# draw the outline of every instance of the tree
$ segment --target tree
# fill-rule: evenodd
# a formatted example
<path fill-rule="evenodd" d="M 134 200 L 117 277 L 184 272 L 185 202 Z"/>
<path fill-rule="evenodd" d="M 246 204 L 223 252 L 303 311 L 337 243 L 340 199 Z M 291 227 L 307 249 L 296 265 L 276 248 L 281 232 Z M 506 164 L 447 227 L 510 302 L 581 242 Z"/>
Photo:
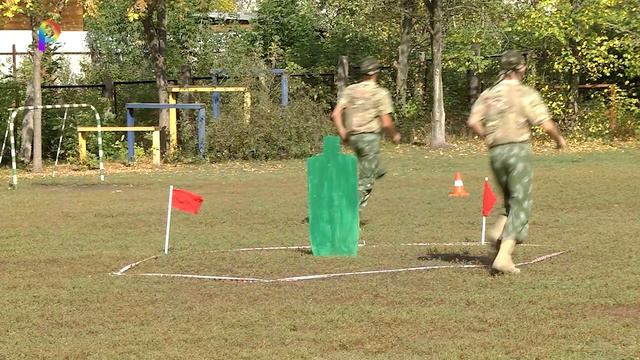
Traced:
<path fill-rule="evenodd" d="M 398 47 L 398 57 L 396 83 L 396 97 L 402 112 L 404 112 L 406 106 L 407 84 L 409 69 L 409 54 L 411 47 L 411 35 L 414 24 L 414 18 L 416 10 L 416 0 L 402 0 L 402 22 L 400 32 L 400 43 Z"/>
<path fill-rule="evenodd" d="M 471 2 L 467 0 L 459 0 L 452 3 L 447 10 L 447 27 L 446 42 L 444 50 L 447 56 L 444 60 L 443 67 L 459 72 L 466 72 L 467 78 L 467 111 L 479 96 L 480 90 L 480 80 L 479 75 L 489 69 L 492 65 L 496 65 L 496 61 L 486 56 L 501 53 L 508 39 L 504 32 L 504 28 L 514 17 L 512 8 L 502 0 L 487 0 Z"/>
<path fill-rule="evenodd" d="M 168 82 L 166 62 L 167 22 L 167 5 L 166 0 L 136 0 L 130 9 L 128 14 L 130 21 L 139 20 L 142 22 L 145 38 L 146 46 L 149 52 L 155 75 L 159 103 L 168 103 L 168 95 L 167 90 Z M 168 149 L 169 141 L 168 133 L 169 125 L 169 111 L 165 109 L 160 111 L 159 122 L 162 138 L 161 142 L 162 146 L 162 151 Z"/>
<path fill-rule="evenodd" d="M 317 12 L 311 1 L 285 0 L 267 0 L 262 3 L 259 9 L 255 29 L 259 36 L 263 54 L 270 60 L 272 67 L 286 68 L 288 62 L 292 62 L 304 68 L 312 68 L 322 61 L 322 40 L 319 25 L 320 20 Z"/>
<path fill-rule="evenodd" d="M 638 75 L 640 67 L 640 43 L 638 33 L 640 26 L 637 14 L 640 9 L 637 1 L 623 0 L 574 0 L 561 2 L 552 0 L 541 0 L 533 4 L 519 2 L 520 13 L 513 27 L 507 30 L 510 35 L 518 44 L 526 44 L 534 51 L 536 56 L 543 58 L 547 66 L 542 67 L 543 80 L 566 84 L 566 101 L 563 108 L 569 110 L 569 117 L 575 125 L 579 114 L 578 101 L 578 87 L 581 83 L 604 82 L 620 82 Z"/>
<path fill-rule="evenodd" d="M 446 118 L 444 106 L 444 96 L 443 89 L 442 68 L 444 39 L 443 24 L 443 0 L 425 0 L 425 5 L 429 15 L 429 31 L 431 39 L 432 65 L 433 100 L 431 124 L 431 147 L 436 148 L 446 146 L 445 120 Z"/>
<path fill-rule="evenodd" d="M 109 7 L 120 5 L 123 1 L 127 8 L 127 17 L 130 22 L 141 22 L 146 50 L 150 59 L 155 76 L 159 103 L 168 103 L 168 82 L 167 48 L 168 42 L 168 12 L 172 9 L 188 16 L 207 16 L 206 12 L 214 8 L 225 11 L 233 10 L 235 4 L 230 0 L 221 0 L 210 2 L 205 2 L 194 0 L 179 0 L 171 2 L 164 0 L 120 0 L 102 4 L 95 0 L 87 0 L 86 6 L 92 9 L 91 13 L 95 18 L 100 12 L 107 11 Z M 160 110 L 159 123 L 163 139 L 161 143 L 164 150 L 168 149 L 169 143 L 168 131 L 169 125 L 168 110 Z"/>
<path fill-rule="evenodd" d="M 4 17 L 11 18 L 17 14 L 23 14 L 29 18 L 31 28 L 32 36 L 31 58 L 33 65 L 32 77 L 31 82 L 28 86 L 26 105 L 38 106 L 42 105 L 42 93 L 41 89 L 42 77 L 42 69 L 41 65 L 42 53 L 37 50 L 38 44 L 38 29 L 42 21 L 53 18 L 59 20 L 59 14 L 66 4 L 68 0 L 54 0 L 44 3 L 42 1 L 26 0 L 4 0 L 0 5 L 0 14 Z M 22 147 L 20 152 L 24 162 L 29 162 L 32 152 L 33 156 L 33 172 L 42 172 L 42 113 L 40 109 L 26 112 L 23 123 L 23 135 L 28 136 L 23 141 Z"/>

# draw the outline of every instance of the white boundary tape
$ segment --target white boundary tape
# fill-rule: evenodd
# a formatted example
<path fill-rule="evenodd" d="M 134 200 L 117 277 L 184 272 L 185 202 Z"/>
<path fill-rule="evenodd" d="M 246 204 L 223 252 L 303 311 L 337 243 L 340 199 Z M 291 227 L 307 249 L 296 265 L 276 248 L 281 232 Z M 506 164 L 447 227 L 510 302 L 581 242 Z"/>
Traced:
<path fill-rule="evenodd" d="M 229 277 L 225 276 L 216 276 L 200 275 L 178 274 L 173 274 L 151 273 L 144 273 L 142 274 L 137 274 L 137 276 L 144 276 L 167 277 L 194 278 L 195 279 L 218 280 L 227 281 L 250 282 L 271 282 L 274 280 L 270 280 L 255 278 Z"/>
<path fill-rule="evenodd" d="M 399 244 L 402 246 L 487 246 L 487 244 L 483 244 L 479 242 L 460 242 L 456 243 L 407 243 Z M 524 243 L 526 244 L 520 244 L 516 246 L 538 247 L 540 247 L 543 245 L 535 244 L 528 244 Z"/>
<path fill-rule="evenodd" d="M 157 255 L 139 261 L 128 265 L 119 270 L 118 272 L 112 273 L 112 275 L 124 275 L 125 272 L 135 267 L 140 264 L 149 260 L 155 259 L 159 257 L 159 255 Z"/>
<path fill-rule="evenodd" d="M 345 276 L 376 274 L 386 273 L 403 272 L 411 271 L 430 270 L 436 269 L 459 268 L 479 268 L 486 267 L 483 265 L 468 265 L 450 265 L 430 266 L 407 268 L 377 270 L 353 272 L 343 273 L 325 274 L 301 276 L 282 278 L 273 280 L 273 281 L 284 282 L 303 281 L 305 280 L 322 279 Z"/>
<path fill-rule="evenodd" d="M 231 252 L 260 251 L 285 250 L 292 250 L 311 249 L 311 246 L 280 246 L 278 247 L 262 247 L 240 248 L 236 249 L 216 250 L 209 251 L 210 253 Z M 477 242 L 460 242 L 456 243 L 404 243 L 398 245 L 402 246 L 487 246 Z M 359 247 L 373 247 L 392 246 L 396 245 L 388 244 L 372 245 L 358 244 Z M 540 247 L 543 245 L 535 244 L 520 244 L 517 246 L 536 247 Z"/>
<path fill-rule="evenodd" d="M 363 271 L 339 273 L 298 276 L 273 279 L 265 279 L 249 277 L 238 277 L 207 275 L 177 274 L 155 273 L 150 273 L 134 274 L 134 276 L 161 277 L 186 278 L 224 281 L 269 283 L 276 282 L 291 282 L 349 276 L 416 271 L 442 269 L 463 268 L 486 268 L 486 265 L 470 264 L 461 264 L 459 265 L 441 265 L 417 267 Z M 537 257 L 530 261 L 516 264 L 516 266 L 520 266 L 529 265 L 547 260 L 568 252 L 569 251 L 561 251 Z M 237 249 L 216 251 L 212 252 L 231 251 L 279 250 L 284 249 L 292 249 L 311 248 L 308 246 L 293 246 L 289 247 L 276 247 L 254 248 Z M 144 262 L 158 258 L 161 255 L 156 255 L 128 265 L 124 267 L 117 272 L 110 274 L 118 276 L 124 276 L 126 272 Z M 433 243 L 436 245 L 448 246 L 465 244 L 463 243 Z M 418 243 L 422 246 L 426 246 L 426 243 Z M 417 245 L 415 244 L 406 244 L 409 245 Z"/>
<path fill-rule="evenodd" d="M 515 266 L 519 266 L 528 265 L 536 263 L 547 260 L 548 259 L 569 252 L 568 249 L 567 251 L 563 251 L 550 254 L 546 255 L 540 256 L 528 262 L 526 262 L 515 264 Z"/>
<path fill-rule="evenodd" d="M 309 249 L 312 247 L 308 246 L 281 246 L 279 247 L 263 247 L 243 248 L 235 249 L 219 250 L 215 250 L 209 251 L 210 253 L 231 252 L 255 251 L 281 250 L 292 250 Z"/>

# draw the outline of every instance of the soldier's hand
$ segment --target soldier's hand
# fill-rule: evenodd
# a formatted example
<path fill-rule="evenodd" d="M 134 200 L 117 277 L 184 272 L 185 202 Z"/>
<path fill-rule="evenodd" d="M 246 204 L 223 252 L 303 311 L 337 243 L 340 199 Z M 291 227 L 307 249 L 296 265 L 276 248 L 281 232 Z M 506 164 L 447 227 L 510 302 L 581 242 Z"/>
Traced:
<path fill-rule="evenodd" d="M 348 134 L 346 130 L 347 129 L 341 129 L 339 130 L 338 131 L 339 135 L 342 141 L 345 143 L 348 141 Z"/>
<path fill-rule="evenodd" d="M 557 143 L 556 145 L 556 149 L 560 150 L 564 150 L 567 149 L 567 144 L 564 138 L 562 136 Z"/>
<path fill-rule="evenodd" d="M 396 133 L 393 137 L 392 140 L 395 144 L 399 144 L 401 139 L 401 137 L 400 133 Z"/>

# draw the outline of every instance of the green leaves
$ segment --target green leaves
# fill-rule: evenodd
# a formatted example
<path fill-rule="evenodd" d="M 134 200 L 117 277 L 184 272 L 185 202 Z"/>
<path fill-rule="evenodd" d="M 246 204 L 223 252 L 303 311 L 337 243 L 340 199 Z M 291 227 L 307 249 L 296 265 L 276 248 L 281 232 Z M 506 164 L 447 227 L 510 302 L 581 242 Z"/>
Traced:
<path fill-rule="evenodd" d="M 514 27 L 510 32 L 511 36 L 519 39 L 521 43 L 531 49 L 535 49 L 545 54 L 550 63 L 550 68 L 561 78 L 568 73 L 580 74 L 585 81 L 594 81 L 617 74 L 624 74 L 630 69 L 633 77 L 640 61 L 640 57 L 631 54 L 639 54 L 640 44 L 637 30 L 639 25 L 638 14 L 627 0 L 594 0 L 579 2 L 561 2 L 553 0 L 542 0 L 535 6 L 527 8 L 521 12 Z"/>

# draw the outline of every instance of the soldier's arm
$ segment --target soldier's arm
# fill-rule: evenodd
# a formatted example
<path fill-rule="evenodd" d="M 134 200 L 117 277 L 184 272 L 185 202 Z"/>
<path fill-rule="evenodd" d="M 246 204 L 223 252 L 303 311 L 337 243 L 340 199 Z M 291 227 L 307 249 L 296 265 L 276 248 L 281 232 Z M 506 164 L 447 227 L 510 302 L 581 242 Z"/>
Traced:
<path fill-rule="evenodd" d="M 342 113 L 345 107 L 342 105 L 338 104 L 334 109 L 331 115 L 331 117 L 333 120 L 339 132 L 342 131 L 346 131 L 345 127 L 343 122 Z"/>
<path fill-rule="evenodd" d="M 385 132 L 392 140 L 393 142 L 397 144 L 399 143 L 401 139 L 400 135 L 395 128 L 393 121 L 390 114 L 385 114 L 381 116 L 382 126 L 382 128 Z"/>
<path fill-rule="evenodd" d="M 531 124 L 535 126 L 541 126 L 546 133 L 555 141 L 558 149 L 563 149 L 567 147 L 566 141 L 562 136 L 556 124 L 551 118 L 549 111 L 544 102 L 540 94 L 536 92 L 533 92 L 529 97 L 531 100 L 527 107 L 529 110 L 527 115 Z"/>
<path fill-rule="evenodd" d="M 383 95 L 380 99 L 379 108 L 379 112 L 381 123 L 382 128 L 385 133 L 391 138 L 394 143 L 398 144 L 402 138 L 395 128 L 391 114 L 393 111 L 393 104 L 391 96 L 387 90 L 383 91 Z"/>
<path fill-rule="evenodd" d="M 467 124 L 478 136 L 483 137 L 485 136 L 485 131 L 484 127 L 482 123 L 482 118 L 475 117 L 472 115 L 468 118 Z"/>
<path fill-rule="evenodd" d="M 484 102 L 484 92 L 476 101 L 472 107 L 470 116 L 467 121 L 467 126 L 471 128 L 478 136 L 483 137 L 487 134 L 486 133 L 482 120 L 484 119 L 486 110 L 486 106 Z"/>
<path fill-rule="evenodd" d="M 348 100 L 348 89 L 345 89 L 337 104 L 332 113 L 331 116 L 338 131 L 339 135 L 344 142 L 347 137 L 347 131 L 345 127 L 342 115 L 343 111 L 346 107 Z"/>
<path fill-rule="evenodd" d="M 566 149 L 567 145 L 565 140 L 560 133 L 558 128 L 554 121 L 550 120 L 542 122 L 541 126 L 546 133 L 556 142 L 556 147 L 559 149 Z"/>

